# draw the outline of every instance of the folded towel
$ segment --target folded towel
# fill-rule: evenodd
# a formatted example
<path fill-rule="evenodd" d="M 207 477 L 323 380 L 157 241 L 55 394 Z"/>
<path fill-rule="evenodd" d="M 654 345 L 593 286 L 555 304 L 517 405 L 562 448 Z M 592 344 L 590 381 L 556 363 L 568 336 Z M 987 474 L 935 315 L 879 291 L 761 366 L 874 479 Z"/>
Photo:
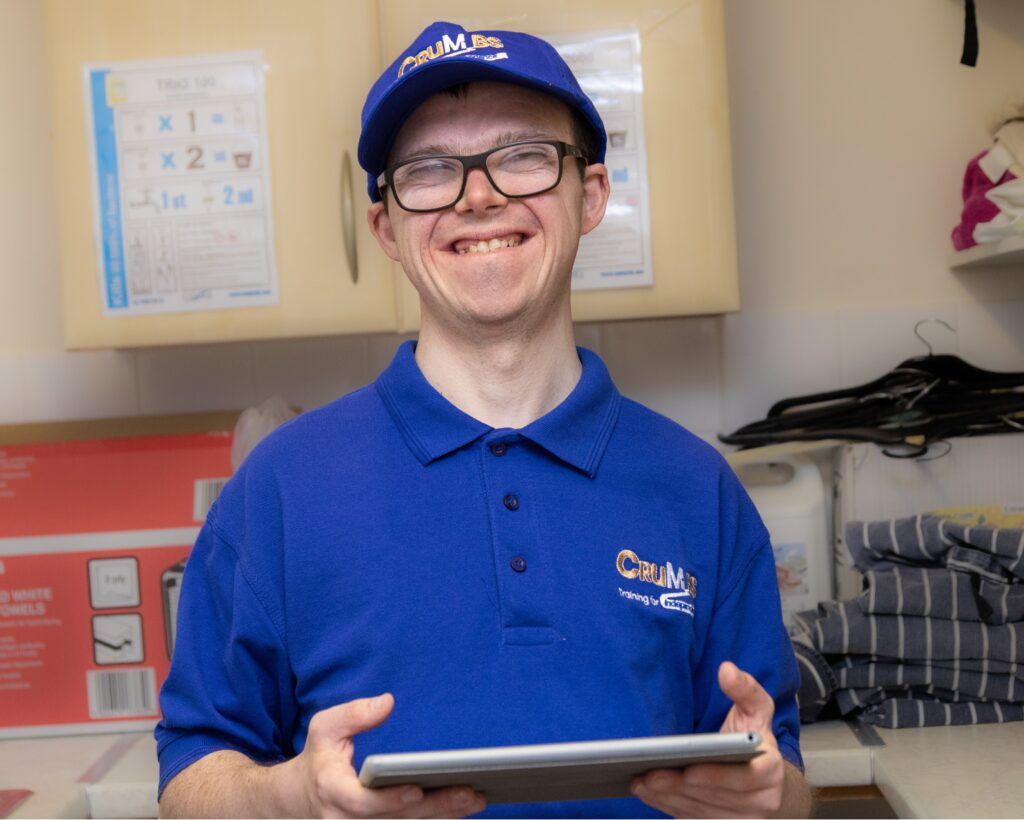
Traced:
<path fill-rule="evenodd" d="M 982 621 L 991 624 L 1024 621 L 1024 584 L 1013 583 L 955 569 L 897 566 L 888 571 L 868 570 L 863 578 L 868 589 L 856 600 L 864 613 L 871 614 L 902 614 L 956 620 Z"/>
<path fill-rule="evenodd" d="M 993 625 L 975 621 L 948 620 L 910 615 L 869 615 L 862 610 L 857 600 L 821 602 L 817 609 L 798 613 L 794 618 L 812 638 L 815 649 L 826 655 L 860 655 L 883 656 L 900 660 L 916 660 L 993 659 L 1011 663 L 1024 662 L 1024 623 L 1019 622 Z"/>
<path fill-rule="evenodd" d="M 844 531 L 846 543 L 855 567 L 863 572 L 874 569 L 890 569 L 899 564 L 930 567 L 950 566 L 978 573 L 990 579 L 1014 583 L 1024 580 L 1024 528 L 973 527 L 935 516 L 919 515 L 874 522 L 848 522 Z"/>

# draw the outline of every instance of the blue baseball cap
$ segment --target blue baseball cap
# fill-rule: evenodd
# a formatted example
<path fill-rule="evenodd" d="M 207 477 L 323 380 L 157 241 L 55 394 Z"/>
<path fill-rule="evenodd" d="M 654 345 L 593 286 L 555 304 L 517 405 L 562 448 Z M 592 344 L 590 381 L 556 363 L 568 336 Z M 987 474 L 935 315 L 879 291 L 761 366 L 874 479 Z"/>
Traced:
<path fill-rule="evenodd" d="M 553 95 L 580 113 L 596 133 L 599 145 L 597 156 L 586 158 L 591 162 L 604 162 L 607 138 L 603 123 L 593 103 L 582 90 L 568 66 L 552 45 L 537 37 L 519 32 L 485 30 L 471 32 L 454 23 L 436 21 L 426 28 L 416 39 L 384 72 L 371 89 L 362 110 L 362 130 L 358 147 L 358 161 L 368 175 L 368 191 L 371 201 L 381 200 L 376 179 L 385 168 L 390 149 L 403 123 L 427 98 L 451 86 L 476 81 L 495 81 L 520 85 Z"/>

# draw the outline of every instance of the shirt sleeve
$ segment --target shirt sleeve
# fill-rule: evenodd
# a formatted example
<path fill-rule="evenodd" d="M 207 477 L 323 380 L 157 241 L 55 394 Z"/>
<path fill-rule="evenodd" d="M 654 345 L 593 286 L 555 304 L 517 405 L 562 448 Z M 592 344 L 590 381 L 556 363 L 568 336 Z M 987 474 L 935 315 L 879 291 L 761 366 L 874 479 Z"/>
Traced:
<path fill-rule="evenodd" d="M 160 772 L 159 795 L 173 777 L 190 764 L 216 750 L 236 750 L 261 763 L 277 763 L 294 754 L 290 741 L 297 711 L 282 624 L 270 614 L 272 603 L 253 586 L 255 573 L 245 567 L 236 548 L 218 530 L 213 522 L 216 505 L 187 560 L 179 602 L 176 640 L 171 667 L 159 697 L 163 716 L 155 731 Z"/>
<path fill-rule="evenodd" d="M 799 718 L 796 695 L 799 685 L 799 673 L 791 644 L 783 624 L 773 552 L 769 541 L 765 539 L 749 558 L 747 564 L 735 573 L 712 617 L 709 636 L 695 673 L 695 732 L 718 732 L 732 704 L 718 686 L 718 668 L 723 661 L 729 660 L 754 677 L 774 700 L 773 730 L 782 756 L 803 771 L 803 762 L 799 746 Z"/>

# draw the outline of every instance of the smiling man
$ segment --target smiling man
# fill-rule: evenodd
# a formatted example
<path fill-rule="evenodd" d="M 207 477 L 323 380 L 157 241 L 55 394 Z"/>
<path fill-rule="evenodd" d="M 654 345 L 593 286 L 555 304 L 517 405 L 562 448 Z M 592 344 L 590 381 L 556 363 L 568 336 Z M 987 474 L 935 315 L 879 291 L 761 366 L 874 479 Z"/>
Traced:
<path fill-rule="evenodd" d="M 619 395 L 597 355 L 574 345 L 569 297 L 572 268 L 580 237 L 600 224 L 609 196 L 602 120 L 552 46 L 513 31 L 468 32 L 451 23 L 435 23 L 383 73 L 364 106 L 360 161 L 368 173 L 370 226 L 385 253 L 400 263 L 420 296 L 422 324 L 417 343 L 405 343 L 375 383 L 282 427 L 253 452 L 211 511 L 185 571 L 173 668 L 161 696 L 164 718 L 157 730 L 163 814 L 270 816 L 456 816 L 479 812 L 509 816 L 806 815 L 809 797 L 799 766 L 795 663 L 782 625 L 769 537 L 749 500 L 717 452 L 674 423 Z M 721 731 L 759 731 L 765 753 L 748 763 L 707 765 L 651 773 L 633 782 L 633 799 L 493 806 L 468 789 L 362 788 L 355 775 L 364 757 L 373 753 Z"/>

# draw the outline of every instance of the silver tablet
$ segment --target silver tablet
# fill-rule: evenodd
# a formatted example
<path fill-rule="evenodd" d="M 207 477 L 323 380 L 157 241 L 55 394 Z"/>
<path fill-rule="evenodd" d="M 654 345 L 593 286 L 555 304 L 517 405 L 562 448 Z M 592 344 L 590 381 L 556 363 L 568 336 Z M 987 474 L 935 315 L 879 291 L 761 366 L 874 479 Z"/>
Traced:
<path fill-rule="evenodd" d="M 666 736 L 609 740 L 371 755 L 366 758 L 359 773 L 360 782 L 369 787 L 414 784 L 426 789 L 460 785 L 468 786 L 483 794 L 489 803 L 541 802 L 630 796 L 629 786 L 635 776 L 660 768 L 678 768 L 701 762 L 745 762 L 759 755 L 760 736 L 755 732 Z"/>

